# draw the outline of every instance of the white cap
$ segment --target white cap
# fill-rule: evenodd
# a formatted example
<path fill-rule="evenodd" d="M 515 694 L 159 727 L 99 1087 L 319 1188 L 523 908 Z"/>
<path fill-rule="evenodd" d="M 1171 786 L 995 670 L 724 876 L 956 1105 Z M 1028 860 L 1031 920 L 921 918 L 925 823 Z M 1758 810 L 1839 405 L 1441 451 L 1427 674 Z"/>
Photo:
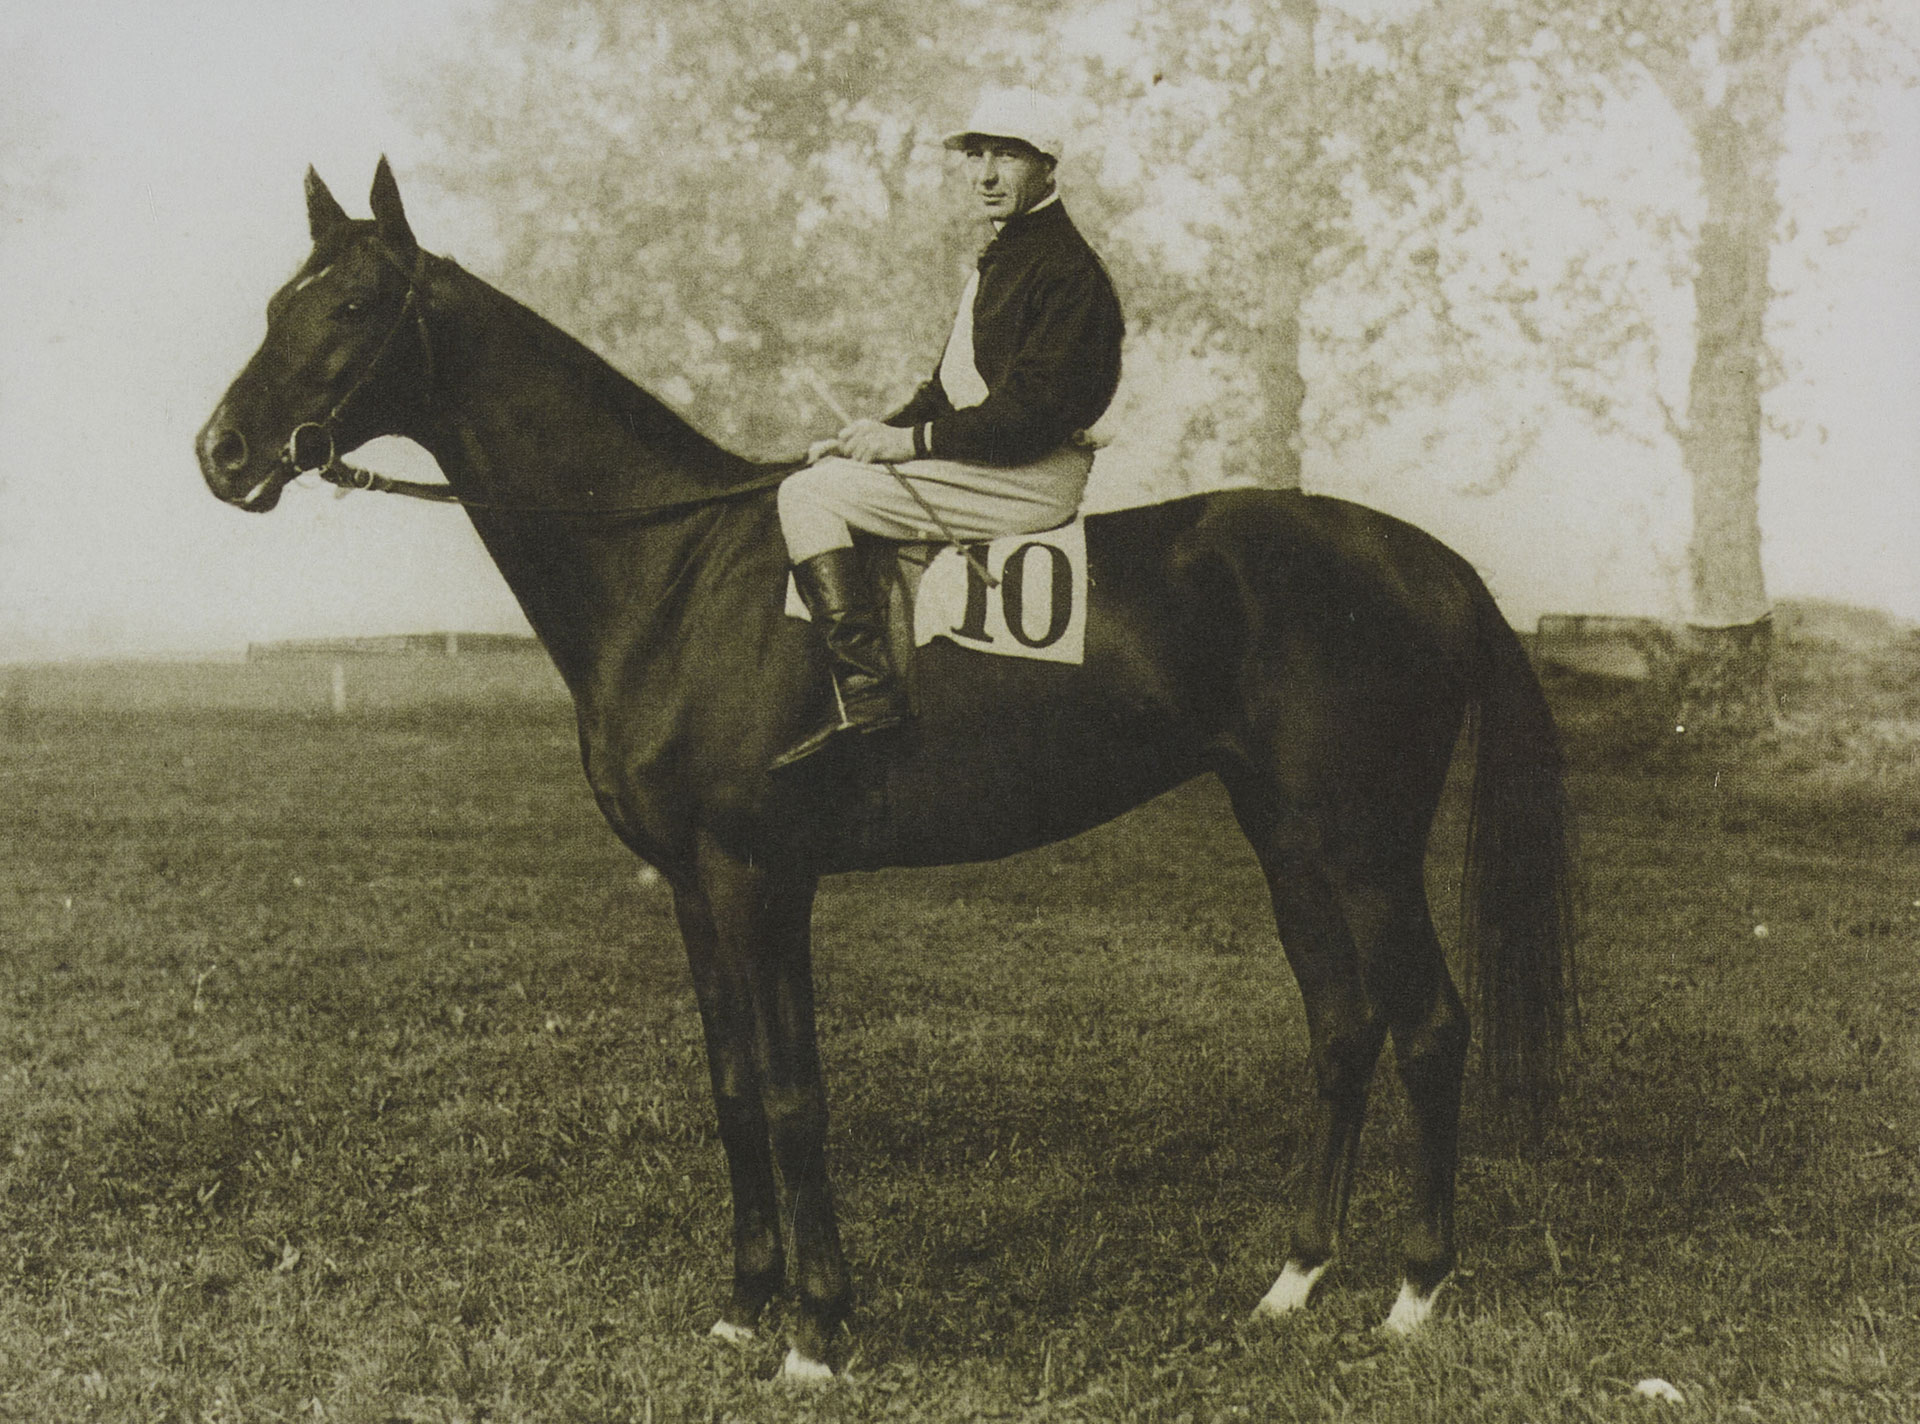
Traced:
<path fill-rule="evenodd" d="M 972 137 L 1015 139 L 1057 162 L 1064 148 L 1064 123 L 1056 105 L 1033 88 L 987 89 L 982 93 L 964 128 L 946 135 L 943 145 L 950 149 L 962 149 Z"/>

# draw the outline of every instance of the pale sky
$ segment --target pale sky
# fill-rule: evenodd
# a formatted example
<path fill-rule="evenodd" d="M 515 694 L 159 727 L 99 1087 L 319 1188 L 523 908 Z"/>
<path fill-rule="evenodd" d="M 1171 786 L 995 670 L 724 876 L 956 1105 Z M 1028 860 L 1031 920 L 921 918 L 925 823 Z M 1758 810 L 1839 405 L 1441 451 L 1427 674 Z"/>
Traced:
<path fill-rule="evenodd" d="M 484 237 L 410 174 L 423 151 L 390 99 L 457 40 L 483 0 L 178 0 L 162 5 L 125 0 L 1 1 L 0 84 L 25 79 L 15 110 L 39 115 L 27 158 L 42 154 L 53 199 L 7 213 L 0 252 L 0 659 L 233 650 L 254 639 L 436 629 L 496 630 L 522 627 L 514 603 L 457 511 L 362 495 L 340 500 L 304 481 L 264 518 L 222 507 L 205 492 L 192 457 L 192 436 L 262 335 L 264 301 L 307 251 L 300 176 L 313 162 L 351 213 L 362 213 L 375 159 L 390 155 L 423 243 L 485 271 Z M 1890 144 L 1869 158 L 1838 161 L 1806 118 L 1784 199 L 1857 225 L 1845 243 L 1830 244 L 1816 221 L 1776 262 L 1774 320 L 1809 366 L 1775 403 L 1804 423 L 1800 435 L 1771 444 L 1762 487 L 1770 591 L 1841 598 L 1920 618 L 1920 195 L 1920 97 L 1890 89 L 1878 107 Z M 1594 441 L 1575 427 L 1543 438 L 1530 466 L 1496 502 L 1470 493 L 1471 477 L 1423 484 L 1416 475 L 1309 462 L 1309 478 L 1425 522 L 1482 565 L 1518 623 L 1545 611 L 1674 612 L 1641 547 L 1684 547 L 1684 499 L 1673 454 Z M 396 473 L 427 474 L 416 451 L 389 447 L 368 461 Z M 1631 518 L 1593 492 L 1639 489 Z"/>
<path fill-rule="evenodd" d="M 46 132 L 58 207 L 26 211 L 0 241 L 7 319 L 0 333 L 0 658 L 233 649 L 253 639 L 432 629 L 490 630 L 523 628 L 515 605 L 459 512 L 397 500 L 339 499 L 304 480 L 272 515 L 252 518 L 215 502 L 196 471 L 192 437 L 264 333 L 264 304 L 308 250 L 301 176 L 311 161 L 350 210 L 363 215 L 374 163 L 384 150 L 404 179 L 418 148 L 409 125 L 392 116 L 390 97 L 473 12 L 466 0 L 175 0 L 162 6 L 129 0 L 0 1 L 9 34 L 24 42 L 32 94 L 54 111 Z M 414 184 L 408 204 L 429 246 L 461 257 L 475 249 L 435 211 L 431 190 Z M 398 471 L 414 452 L 404 447 L 383 466 Z"/>

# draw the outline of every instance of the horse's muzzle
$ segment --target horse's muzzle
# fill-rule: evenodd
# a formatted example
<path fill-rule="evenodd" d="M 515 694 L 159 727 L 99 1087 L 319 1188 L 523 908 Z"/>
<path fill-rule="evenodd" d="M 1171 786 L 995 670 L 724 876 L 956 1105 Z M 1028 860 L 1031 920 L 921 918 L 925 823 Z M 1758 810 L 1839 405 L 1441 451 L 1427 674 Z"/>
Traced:
<path fill-rule="evenodd" d="M 204 464 L 228 473 L 240 471 L 248 461 L 249 448 L 244 436 L 239 431 L 228 429 L 215 434 L 211 432 L 203 459 Z"/>
<path fill-rule="evenodd" d="M 196 439 L 196 451 L 204 480 L 216 498 L 250 512 L 265 512 L 274 506 L 291 473 L 277 464 L 261 469 L 253 468 L 254 453 L 244 433 L 228 422 L 223 411 L 217 411 Z"/>

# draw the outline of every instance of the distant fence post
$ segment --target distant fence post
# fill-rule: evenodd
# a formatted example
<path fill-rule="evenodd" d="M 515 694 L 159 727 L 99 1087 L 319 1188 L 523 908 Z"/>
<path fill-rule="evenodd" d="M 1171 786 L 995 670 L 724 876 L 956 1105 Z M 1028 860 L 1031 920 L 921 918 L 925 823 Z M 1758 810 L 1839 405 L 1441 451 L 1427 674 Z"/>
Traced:
<path fill-rule="evenodd" d="M 347 693 L 346 674 L 344 662 L 335 660 L 331 668 L 331 706 L 334 717 L 345 716 L 347 706 Z"/>

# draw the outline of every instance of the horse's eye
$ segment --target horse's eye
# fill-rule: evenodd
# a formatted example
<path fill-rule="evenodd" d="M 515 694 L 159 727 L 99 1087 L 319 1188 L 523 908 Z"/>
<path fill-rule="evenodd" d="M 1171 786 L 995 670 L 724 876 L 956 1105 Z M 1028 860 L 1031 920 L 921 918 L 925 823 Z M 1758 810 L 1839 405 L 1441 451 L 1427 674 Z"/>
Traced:
<path fill-rule="evenodd" d="M 335 317 L 343 317 L 357 315 L 364 310 L 365 303 L 357 299 L 351 299 L 341 303 L 335 310 Z"/>

